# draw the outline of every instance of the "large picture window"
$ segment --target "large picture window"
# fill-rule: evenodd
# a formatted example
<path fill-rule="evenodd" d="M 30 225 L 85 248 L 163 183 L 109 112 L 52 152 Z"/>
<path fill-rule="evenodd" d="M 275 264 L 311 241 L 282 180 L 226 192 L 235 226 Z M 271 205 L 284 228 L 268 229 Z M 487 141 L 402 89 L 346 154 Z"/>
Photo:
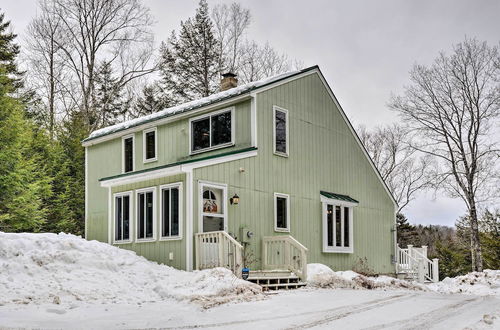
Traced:
<path fill-rule="evenodd" d="M 143 160 L 145 163 L 155 161 L 157 160 L 157 128 L 154 128 L 143 131 Z"/>
<path fill-rule="evenodd" d="M 341 201 L 326 199 L 322 199 L 323 211 L 323 252 L 353 253 L 353 207 L 357 204 L 353 203 L 346 203 Z"/>
<path fill-rule="evenodd" d="M 190 121 L 191 139 L 191 153 L 194 153 L 226 146 L 233 144 L 234 129 L 233 122 L 234 109 L 230 109 L 229 110 L 225 110 L 214 113 L 207 116 L 195 118 Z"/>
<path fill-rule="evenodd" d="M 182 193 L 181 191 L 182 187 L 180 182 L 175 184 L 166 185 L 160 187 L 161 195 L 161 238 L 167 239 L 181 238 L 181 203 Z"/>
<path fill-rule="evenodd" d="M 116 194 L 114 198 L 114 242 L 119 243 L 130 242 L 131 234 L 131 193 L 124 193 L 120 194 Z"/>
<path fill-rule="evenodd" d="M 134 170 L 134 136 L 132 135 L 122 138 L 122 150 L 123 172 L 125 173 L 130 172 Z"/>
<path fill-rule="evenodd" d="M 273 108 L 273 129 L 274 135 L 273 142 L 274 144 L 273 149 L 275 154 L 282 156 L 288 156 L 289 152 L 289 129 L 288 110 L 275 106 Z"/>
<path fill-rule="evenodd" d="M 279 193 L 275 193 L 274 196 L 275 222 L 274 220 L 275 231 L 286 232 L 290 232 L 290 212 L 289 199 L 289 195 Z"/>
<path fill-rule="evenodd" d="M 142 189 L 137 191 L 136 200 L 137 224 L 137 240 L 155 240 L 155 188 L 148 188 L 146 189 Z"/>

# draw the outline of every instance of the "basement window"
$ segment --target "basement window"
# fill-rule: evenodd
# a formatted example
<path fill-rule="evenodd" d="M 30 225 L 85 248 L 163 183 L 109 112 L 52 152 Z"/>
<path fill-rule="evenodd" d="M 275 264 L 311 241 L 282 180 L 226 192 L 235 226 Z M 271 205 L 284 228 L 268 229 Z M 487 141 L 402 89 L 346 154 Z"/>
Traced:
<path fill-rule="evenodd" d="M 156 161 L 157 159 L 157 131 L 156 127 L 154 128 L 143 131 L 143 152 L 144 160 L 143 158 L 144 163 Z"/>
<path fill-rule="evenodd" d="M 225 109 L 211 114 L 207 116 L 203 116 L 192 119 L 190 121 L 191 154 L 229 146 L 234 144 L 234 127 L 233 123 L 234 119 L 234 108 L 229 109 Z"/>
<path fill-rule="evenodd" d="M 181 219 L 181 195 L 182 183 L 177 183 L 166 185 L 160 187 L 161 195 L 161 239 L 177 239 L 181 237 L 181 225 L 180 227 Z"/>
<path fill-rule="evenodd" d="M 130 242 L 131 232 L 131 192 L 124 193 L 116 194 L 115 193 L 114 200 L 114 240 L 115 243 L 126 243 Z"/>
<path fill-rule="evenodd" d="M 156 228 L 155 219 L 156 208 L 155 203 L 156 188 L 147 188 L 143 189 L 137 190 L 136 201 L 137 223 L 137 237 L 138 241 L 149 241 L 155 239 L 155 232 Z"/>
<path fill-rule="evenodd" d="M 274 222 L 275 227 L 275 231 L 282 232 L 290 232 L 290 212 L 289 195 L 279 193 L 275 193 L 274 196 L 275 221 Z"/>
<path fill-rule="evenodd" d="M 357 206 L 357 202 L 351 202 L 343 200 L 337 200 L 321 196 L 322 203 L 323 239 L 323 252 L 340 253 L 353 253 L 353 208 Z"/>

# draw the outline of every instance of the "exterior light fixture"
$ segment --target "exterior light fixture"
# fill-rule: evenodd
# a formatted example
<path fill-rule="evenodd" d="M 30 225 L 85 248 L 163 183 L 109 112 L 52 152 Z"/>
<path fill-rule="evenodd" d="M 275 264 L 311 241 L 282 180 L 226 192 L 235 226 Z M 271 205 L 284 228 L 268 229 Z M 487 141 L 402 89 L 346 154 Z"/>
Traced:
<path fill-rule="evenodd" d="M 239 196 L 235 193 L 235 195 L 234 196 L 230 198 L 230 204 L 238 205 L 239 204 L 239 200 L 240 200 Z"/>

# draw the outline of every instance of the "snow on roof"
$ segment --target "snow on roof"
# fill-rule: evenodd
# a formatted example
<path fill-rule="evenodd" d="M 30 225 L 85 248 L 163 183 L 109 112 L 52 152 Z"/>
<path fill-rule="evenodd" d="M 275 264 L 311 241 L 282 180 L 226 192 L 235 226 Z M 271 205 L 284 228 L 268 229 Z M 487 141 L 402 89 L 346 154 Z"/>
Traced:
<path fill-rule="evenodd" d="M 83 141 L 88 141 L 100 137 L 153 121 L 193 110 L 219 101 L 238 96 L 255 89 L 309 70 L 317 67 L 315 66 L 303 69 L 289 72 L 249 83 L 199 99 L 168 108 L 155 113 L 130 120 L 94 131 Z"/>

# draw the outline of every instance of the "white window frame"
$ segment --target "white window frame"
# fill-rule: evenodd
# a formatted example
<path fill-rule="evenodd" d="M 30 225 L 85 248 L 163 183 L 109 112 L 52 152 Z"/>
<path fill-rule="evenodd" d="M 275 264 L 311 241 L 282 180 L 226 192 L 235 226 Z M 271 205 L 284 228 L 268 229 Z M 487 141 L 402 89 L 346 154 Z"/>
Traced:
<path fill-rule="evenodd" d="M 189 119 L 189 155 L 192 155 L 228 147 L 230 146 L 234 146 L 235 142 L 235 125 L 236 127 L 235 118 L 235 107 L 233 106 L 216 111 L 205 114 Z M 231 115 L 231 141 L 227 143 L 221 144 L 216 146 L 212 146 L 212 116 L 213 116 L 230 111 Z M 209 129 L 210 135 L 209 137 L 210 147 L 194 151 L 192 149 L 192 139 L 193 141 L 192 134 L 193 134 L 192 129 L 192 122 L 200 120 L 209 118 Z"/>
<path fill-rule="evenodd" d="M 133 197 L 133 191 L 124 191 L 126 192 L 121 192 L 113 194 L 112 207 L 113 216 L 112 219 L 113 223 L 112 228 L 112 240 L 113 244 L 129 244 L 133 242 L 134 234 L 134 230 Z M 129 240 L 115 240 L 116 222 L 116 197 L 122 197 L 127 195 L 129 198 Z"/>
<path fill-rule="evenodd" d="M 289 112 L 288 110 L 275 105 L 273 105 L 273 153 L 276 155 L 284 157 L 289 157 L 289 147 L 290 143 L 289 138 Z M 286 113 L 285 114 L 286 126 L 286 152 L 284 153 L 276 150 L 276 113 L 277 111 Z"/>
<path fill-rule="evenodd" d="M 153 162 L 158 160 L 158 136 L 157 127 L 153 127 L 145 130 L 143 130 L 143 163 L 148 163 Z M 147 133 L 151 133 L 149 132 L 154 132 L 155 153 L 155 157 L 153 158 L 147 159 L 147 153 L 146 146 L 147 148 L 146 137 Z"/>
<path fill-rule="evenodd" d="M 198 203 L 199 215 L 199 224 L 198 228 L 200 233 L 204 232 L 203 229 L 203 216 L 218 217 L 223 218 L 224 227 L 224 231 L 227 232 L 228 230 L 227 215 L 228 217 L 228 207 L 227 203 L 228 197 L 228 189 L 226 184 L 216 183 L 204 181 L 198 181 L 199 187 Z M 207 213 L 203 212 L 203 194 L 204 188 L 213 188 L 222 190 L 222 199 L 221 204 L 223 208 L 223 214 Z"/>
<path fill-rule="evenodd" d="M 122 173 L 130 173 L 134 172 L 136 167 L 135 164 L 135 150 L 136 152 L 135 143 L 135 134 L 128 134 L 130 135 L 123 136 L 122 139 L 122 153 L 121 157 L 122 161 Z M 129 138 L 132 138 L 132 170 L 128 172 L 125 172 L 125 140 Z"/>
<path fill-rule="evenodd" d="M 153 193 L 153 230 L 153 238 L 139 238 L 138 236 L 140 232 L 139 229 L 139 224 L 140 220 L 138 214 L 136 214 L 135 219 L 136 219 L 135 224 L 136 222 L 135 231 L 136 229 L 135 241 L 139 243 L 144 242 L 149 242 L 156 241 L 157 233 L 157 196 L 156 191 L 157 191 L 156 187 L 148 187 L 135 190 L 134 194 L 135 196 L 135 212 L 138 213 L 140 199 L 138 198 L 138 194 L 142 193 L 151 192 Z"/>
<path fill-rule="evenodd" d="M 290 212 L 290 195 L 282 193 L 276 193 L 275 191 L 274 196 L 274 231 L 277 232 L 290 232 L 291 215 Z M 277 198 L 279 197 L 284 198 L 286 199 L 287 217 L 286 221 L 287 227 L 285 228 L 279 228 L 277 225 Z"/>
<path fill-rule="evenodd" d="M 354 207 L 358 205 L 357 203 L 353 203 L 331 199 L 321 196 L 322 206 L 322 214 L 323 240 L 322 244 L 324 253 L 354 253 L 354 234 L 353 217 Z M 327 206 L 332 204 L 334 213 L 333 216 L 334 221 L 333 230 L 333 246 L 328 246 L 328 242 L 327 211 Z M 341 211 L 341 246 L 336 246 L 336 233 L 335 218 L 336 206 L 339 206 Z M 344 207 L 347 207 L 349 212 L 349 247 L 344 246 L 344 211 Z"/>
<path fill-rule="evenodd" d="M 161 241 L 170 240 L 182 240 L 183 228 L 183 195 L 182 182 L 177 182 L 175 183 L 167 184 L 159 186 L 160 195 L 159 199 L 160 203 L 160 214 L 159 216 L 160 226 L 159 236 Z M 179 234 L 175 236 L 162 236 L 163 230 L 163 190 L 172 188 L 178 188 L 179 192 Z"/>

